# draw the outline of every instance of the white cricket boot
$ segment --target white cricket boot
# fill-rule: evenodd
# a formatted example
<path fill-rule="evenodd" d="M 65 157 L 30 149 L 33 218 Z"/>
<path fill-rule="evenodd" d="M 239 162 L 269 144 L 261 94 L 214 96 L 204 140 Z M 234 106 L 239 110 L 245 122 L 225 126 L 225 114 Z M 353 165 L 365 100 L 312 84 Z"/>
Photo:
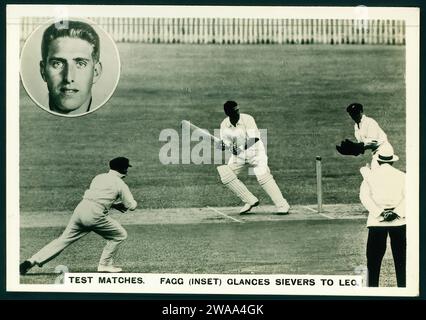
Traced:
<path fill-rule="evenodd" d="M 116 267 L 112 265 L 105 265 L 99 264 L 98 267 L 97 271 L 100 272 L 113 273 L 117 273 L 122 272 L 122 268 Z"/>
<path fill-rule="evenodd" d="M 285 215 L 289 214 L 290 206 L 287 202 L 287 205 L 282 206 L 278 207 L 277 206 L 276 213 L 276 214 L 281 215 Z"/>
<path fill-rule="evenodd" d="M 248 214 L 251 210 L 252 208 L 257 206 L 259 205 L 259 201 L 257 201 L 253 204 L 246 203 L 243 207 L 242 207 L 240 211 L 240 215 Z"/>

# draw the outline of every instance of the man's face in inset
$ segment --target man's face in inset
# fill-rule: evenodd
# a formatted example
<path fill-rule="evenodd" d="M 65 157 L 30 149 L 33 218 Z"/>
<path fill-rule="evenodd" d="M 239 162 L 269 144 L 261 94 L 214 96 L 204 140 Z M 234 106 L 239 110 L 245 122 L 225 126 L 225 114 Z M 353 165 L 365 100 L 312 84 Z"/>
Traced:
<path fill-rule="evenodd" d="M 92 85 L 97 81 L 101 74 L 102 70 L 100 62 L 94 61 L 92 54 L 94 49 L 91 44 L 85 40 L 79 38 L 61 37 L 52 41 L 49 45 L 48 53 L 45 61 L 40 61 L 40 71 L 43 78 L 47 85 L 49 93 L 50 105 L 57 112 L 67 114 L 83 106 L 85 112 L 90 103 Z"/>

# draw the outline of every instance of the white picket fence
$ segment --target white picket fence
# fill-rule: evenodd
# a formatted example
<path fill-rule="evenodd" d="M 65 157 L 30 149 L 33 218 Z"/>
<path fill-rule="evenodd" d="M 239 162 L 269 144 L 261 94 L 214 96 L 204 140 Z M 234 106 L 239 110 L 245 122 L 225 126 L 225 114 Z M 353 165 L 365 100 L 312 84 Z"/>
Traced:
<path fill-rule="evenodd" d="M 136 18 L 98 17 L 89 19 L 97 24 L 110 34 L 116 42 L 163 43 L 222 44 L 376 44 L 399 45 L 405 44 L 405 21 L 401 20 L 310 19 L 276 19 L 220 18 Z M 35 28 L 49 19 L 28 17 L 22 19 L 21 40 L 25 40 Z"/>

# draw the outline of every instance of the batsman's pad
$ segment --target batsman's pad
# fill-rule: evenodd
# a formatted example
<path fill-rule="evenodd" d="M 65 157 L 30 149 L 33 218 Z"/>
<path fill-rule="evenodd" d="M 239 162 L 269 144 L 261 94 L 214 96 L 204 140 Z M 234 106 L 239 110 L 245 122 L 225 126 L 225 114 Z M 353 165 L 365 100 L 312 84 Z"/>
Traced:
<path fill-rule="evenodd" d="M 276 182 L 273 177 L 270 173 L 268 173 L 257 177 L 259 183 L 264 190 L 266 192 L 277 207 L 285 207 L 289 206 L 288 202 L 286 200 L 283 196 Z"/>
<path fill-rule="evenodd" d="M 364 154 L 364 143 L 357 143 L 352 141 L 348 139 L 342 140 L 340 145 L 336 145 L 336 149 L 340 154 L 345 155 L 350 155 L 357 156 L 361 154 Z"/>
<path fill-rule="evenodd" d="M 252 204 L 256 203 L 258 200 L 247 188 L 238 178 L 236 175 L 228 165 L 223 165 L 217 167 L 218 172 L 222 183 L 232 191 L 245 203 Z"/>

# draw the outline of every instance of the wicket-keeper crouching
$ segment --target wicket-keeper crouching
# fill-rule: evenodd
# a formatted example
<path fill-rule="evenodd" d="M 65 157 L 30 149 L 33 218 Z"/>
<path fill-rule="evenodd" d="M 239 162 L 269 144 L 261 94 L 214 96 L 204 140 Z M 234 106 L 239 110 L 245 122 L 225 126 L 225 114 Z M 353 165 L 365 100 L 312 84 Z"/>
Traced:
<path fill-rule="evenodd" d="M 378 168 L 378 160 L 377 156 L 379 151 L 383 148 L 387 148 L 391 146 L 389 142 L 386 134 L 374 119 L 365 115 L 363 105 L 358 103 L 351 103 L 346 109 L 348 113 L 355 123 L 354 126 L 354 134 L 357 142 L 361 144 L 364 149 L 363 151 L 370 149 L 372 152 L 372 157 L 371 168 Z"/>
<path fill-rule="evenodd" d="M 263 143 L 260 139 L 260 133 L 253 117 L 247 114 L 241 113 L 240 115 L 238 104 L 234 101 L 227 101 L 224 105 L 224 111 L 227 116 L 222 122 L 220 127 L 220 131 L 222 143 L 221 147 L 223 151 L 227 148 L 231 150 L 232 154 L 227 165 L 217 167 L 222 183 L 226 186 L 238 196 L 245 204 L 240 211 L 240 214 L 246 214 L 254 207 L 258 205 L 259 201 L 237 177 L 244 167 L 248 165 L 252 167 L 259 183 L 275 204 L 277 214 L 288 214 L 290 207 L 287 201 L 283 196 L 272 175 L 268 166 L 268 160 Z"/>

